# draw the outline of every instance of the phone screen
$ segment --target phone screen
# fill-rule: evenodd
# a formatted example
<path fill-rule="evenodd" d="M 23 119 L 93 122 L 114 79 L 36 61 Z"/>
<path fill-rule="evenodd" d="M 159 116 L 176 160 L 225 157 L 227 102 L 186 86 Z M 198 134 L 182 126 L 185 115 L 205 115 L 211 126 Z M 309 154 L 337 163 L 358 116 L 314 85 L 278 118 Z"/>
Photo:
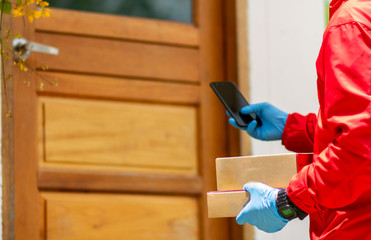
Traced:
<path fill-rule="evenodd" d="M 236 121 L 237 125 L 241 127 L 246 127 L 252 120 L 257 120 L 259 125 L 261 125 L 261 121 L 254 113 L 249 115 L 241 114 L 240 111 L 241 109 L 249 104 L 239 90 L 236 85 L 232 82 L 214 82 L 210 83 L 211 88 L 212 88 L 223 104 L 231 115 Z"/>

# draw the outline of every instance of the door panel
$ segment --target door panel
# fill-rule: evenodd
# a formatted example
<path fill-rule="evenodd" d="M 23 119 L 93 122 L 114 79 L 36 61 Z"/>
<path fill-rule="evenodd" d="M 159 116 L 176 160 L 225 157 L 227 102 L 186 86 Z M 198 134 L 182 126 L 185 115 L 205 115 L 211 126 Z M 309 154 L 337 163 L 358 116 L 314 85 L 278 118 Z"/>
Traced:
<path fill-rule="evenodd" d="M 128 102 L 115 102 L 84 100 L 42 98 L 40 103 L 43 119 L 43 143 L 44 161 L 48 163 L 87 164 L 114 166 L 126 166 L 146 169 L 150 172 L 152 168 L 169 169 L 195 174 L 197 173 L 197 130 L 196 123 L 197 115 L 195 107 Z"/>
<path fill-rule="evenodd" d="M 99 240 L 134 239 L 139 240 L 152 239 L 175 240 L 199 240 L 198 207 L 196 198 L 187 197 L 121 194 L 109 194 L 43 193 L 42 196 L 45 200 L 46 214 L 45 218 L 46 224 L 46 238 L 52 240 Z"/>
<path fill-rule="evenodd" d="M 198 65 L 198 50 L 190 48 L 143 43 L 122 41 L 107 39 L 82 37 L 78 36 L 62 35 L 43 33 L 36 33 L 36 41 L 59 48 L 60 52 L 59 57 L 39 55 L 35 56 L 37 62 L 43 62 L 47 63 L 49 69 L 55 71 L 82 72 L 93 74 L 114 75 L 156 79 L 160 79 L 184 81 L 190 81 L 194 82 L 199 80 Z"/>

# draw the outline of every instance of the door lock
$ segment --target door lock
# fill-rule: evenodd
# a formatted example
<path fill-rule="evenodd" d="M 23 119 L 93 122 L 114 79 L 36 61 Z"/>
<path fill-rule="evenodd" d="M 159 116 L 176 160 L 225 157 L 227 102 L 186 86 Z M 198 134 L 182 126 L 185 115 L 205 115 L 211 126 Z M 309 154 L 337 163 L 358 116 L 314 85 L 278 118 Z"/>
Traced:
<path fill-rule="evenodd" d="M 14 51 L 18 52 L 18 59 L 16 60 L 26 60 L 32 52 L 36 52 L 53 55 L 58 55 L 59 53 L 59 49 L 54 47 L 34 42 L 29 41 L 23 38 L 14 38 L 12 42 L 12 46 Z"/>

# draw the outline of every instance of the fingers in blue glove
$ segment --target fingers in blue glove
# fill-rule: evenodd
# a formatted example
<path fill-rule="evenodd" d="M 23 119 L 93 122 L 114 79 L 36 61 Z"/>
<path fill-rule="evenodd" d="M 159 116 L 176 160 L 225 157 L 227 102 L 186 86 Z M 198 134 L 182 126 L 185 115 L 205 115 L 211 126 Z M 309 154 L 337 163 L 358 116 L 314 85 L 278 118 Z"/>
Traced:
<path fill-rule="evenodd" d="M 257 131 L 258 123 L 256 120 L 253 120 L 247 127 L 246 129 L 247 133 L 251 136 L 255 136 L 257 139 L 258 133 Z"/>
<path fill-rule="evenodd" d="M 273 188 L 261 183 L 253 182 L 244 185 L 244 189 L 250 193 L 250 200 L 247 205 L 243 208 L 236 218 L 236 222 L 241 225 L 245 223 L 248 223 L 255 226 L 259 229 L 269 233 L 276 232 L 280 230 L 287 224 L 288 220 L 281 217 L 278 213 L 276 205 L 276 199 L 279 189 Z"/>
<path fill-rule="evenodd" d="M 247 114 L 254 113 L 258 115 L 262 122 L 262 125 L 254 127 L 252 126 L 248 128 L 248 134 L 253 137 L 257 139 L 268 141 L 275 140 L 281 140 L 282 136 L 288 115 L 287 113 L 277 108 L 269 103 L 265 102 L 263 103 L 259 103 L 250 105 L 245 107 L 241 109 L 241 114 Z"/>
<path fill-rule="evenodd" d="M 250 122 L 248 126 L 244 128 L 238 126 L 233 118 L 229 120 L 230 124 L 237 128 L 242 130 L 246 130 L 249 135 L 254 138 L 261 140 L 269 141 L 274 140 L 279 140 L 281 139 L 288 115 L 288 114 L 269 103 L 264 102 L 262 103 L 253 104 L 243 107 L 241 110 L 241 114 L 249 114 L 254 113 L 262 120 L 262 125 L 260 125 L 255 121 Z M 230 115 L 227 110 L 227 114 Z"/>
<path fill-rule="evenodd" d="M 229 118 L 229 122 L 233 127 L 243 130 L 247 130 L 247 127 L 242 127 L 238 126 L 234 118 Z"/>
<path fill-rule="evenodd" d="M 258 103 L 249 105 L 244 107 L 240 110 L 242 114 L 248 114 L 255 113 L 259 115 L 261 115 L 258 113 L 260 113 L 264 110 L 272 105 L 266 102 L 262 102 L 264 103 Z"/>

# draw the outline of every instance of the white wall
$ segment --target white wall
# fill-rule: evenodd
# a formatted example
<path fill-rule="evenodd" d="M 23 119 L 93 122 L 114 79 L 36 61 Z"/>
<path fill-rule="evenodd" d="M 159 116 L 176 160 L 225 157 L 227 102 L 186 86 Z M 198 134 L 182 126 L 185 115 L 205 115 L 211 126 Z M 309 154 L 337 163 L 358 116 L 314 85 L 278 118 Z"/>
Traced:
<path fill-rule="evenodd" d="M 247 12 L 249 69 L 250 93 L 250 102 L 254 103 L 266 101 L 271 103 L 288 113 L 297 112 L 304 114 L 311 112 L 317 112 L 318 105 L 317 101 L 316 78 L 315 63 L 322 39 L 322 35 L 325 25 L 324 0 L 248 0 Z M 308 232 L 309 222 L 307 218 L 305 221 L 296 220 L 289 223 L 281 232 L 273 234 L 267 234 L 256 229 L 255 234 L 256 240 L 298 240 L 309 239 Z M 252 140 L 252 155 L 283 153 L 287 152 L 281 145 L 280 141 L 272 142 L 264 142 Z"/>

